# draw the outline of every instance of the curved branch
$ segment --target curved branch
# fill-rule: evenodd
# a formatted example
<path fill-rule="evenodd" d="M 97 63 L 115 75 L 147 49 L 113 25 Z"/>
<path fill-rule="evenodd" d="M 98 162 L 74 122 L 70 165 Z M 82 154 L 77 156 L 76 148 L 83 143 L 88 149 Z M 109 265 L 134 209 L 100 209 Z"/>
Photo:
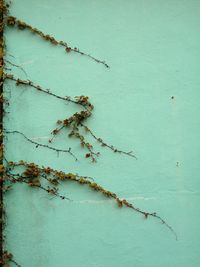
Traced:
<path fill-rule="evenodd" d="M 39 179 L 45 178 L 42 175 L 49 176 L 51 182 L 53 176 L 54 184 L 59 185 L 59 182 L 70 181 L 75 182 L 81 185 L 85 185 L 92 190 L 99 192 L 105 196 L 105 197 L 113 199 L 117 203 L 120 208 L 124 206 L 131 209 L 136 212 L 142 214 L 146 219 L 149 217 L 153 217 L 157 219 L 169 229 L 173 234 L 177 241 L 177 235 L 173 228 L 163 219 L 158 215 L 154 211 L 153 213 L 142 210 L 138 208 L 133 204 L 129 202 L 125 199 L 120 199 L 117 194 L 106 189 L 100 185 L 94 182 L 92 182 L 83 176 L 71 173 L 65 173 L 61 171 L 56 170 L 49 167 L 42 167 L 42 168 L 37 165 L 33 163 L 28 163 L 24 161 L 18 162 L 8 162 L 8 168 L 7 166 L 8 174 L 12 170 L 14 170 L 16 166 L 21 166 L 25 168 L 25 171 L 23 172 L 23 176 L 19 174 L 14 174 L 19 177 L 19 181 L 25 182 L 30 185 L 38 187 L 48 192 L 48 190 L 40 185 Z M 26 181 L 31 178 L 33 181 Z M 37 182 L 34 182 L 34 178 L 37 179 Z M 60 198 L 59 194 L 58 195 Z"/>

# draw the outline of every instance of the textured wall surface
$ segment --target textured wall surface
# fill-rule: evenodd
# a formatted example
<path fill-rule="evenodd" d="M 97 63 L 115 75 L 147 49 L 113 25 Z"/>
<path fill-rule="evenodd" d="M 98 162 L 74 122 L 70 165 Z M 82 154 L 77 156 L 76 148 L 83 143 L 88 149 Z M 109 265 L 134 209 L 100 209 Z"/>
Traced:
<path fill-rule="evenodd" d="M 9 160 L 18 160 L 22 159 L 39 164 L 94 177 L 97 182 L 143 209 L 156 212 L 172 225 L 178 236 L 178 242 L 169 230 L 157 220 L 151 219 L 146 220 L 140 215 L 128 209 L 119 209 L 115 203 L 83 187 L 69 183 L 62 187 L 62 192 L 75 201 L 69 202 L 50 197 L 43 192 L 18 184 L 6 196 L 6 206 L 8 218 L 6 231 L 8 248 L 23 267 L 134 267 L 200 267 L 200 261 L 200 179 L 200 144 L 199 140 L 200 132 L 200 89 L 199 61 L 200 57 L 199 37 L 200 17 L 200 1 L 192 0 L 146 0 L 88 0 L 84 1 L 78 0 L 13 0 L 11 6 L 11 14 L 62 40 L 107 62 L 111 66 L 109 70 L 87 58 L 74 53 L 66 54 L 63 50 L 49 44 L 29 32 L 10 29 L 6 31 L 7 59 L 24 67 L 26 75 L 18 68 L 11 66 L 12 72 L 24 79 L 30 79 L 58 94 L 75 96 L 83 94 L 88 95 L 95 106 L 93 116 L 89 119 L 88 124 L 98 136 L 124 150 L 133 150 L 138 160 L 114 154 L 110 150 L 98 148 L 101 153 L 98 163 L 93 164 L 84 158 L 84 152 L 77 141 L 69 140 L 64 132 L 55 141 L 55 146 L 65 148 L 71 147 L 80 160 L 78 163 L 66 154 L 58 154 L 41 148 L 36 148 L 18 135 L 8 135 L 6 141 L 6 155 Z M 40 142 L 48 143 L 48 139 L 57 119 L 63 119 L 77 110 L 76 106 L 68 104 L 25 87 L 16 87 L 12 81 L 6 83 L 6 90 L 10 103 L 5 120 L 6 129 L 23 131 L 28 137 Z"/>

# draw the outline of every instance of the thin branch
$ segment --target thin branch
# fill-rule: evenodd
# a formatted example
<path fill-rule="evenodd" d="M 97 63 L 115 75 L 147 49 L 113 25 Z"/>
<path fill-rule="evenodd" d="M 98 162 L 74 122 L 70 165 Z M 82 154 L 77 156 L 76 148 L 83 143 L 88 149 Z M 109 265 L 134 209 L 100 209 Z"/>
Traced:
<path fill-rule="evenodd" d="M 49 42 L 54 45 L 59 45 L 65 48 L 65 50 L 67 53 L 74 52 L 87 57 L 93 60 L 98 63 L 102 64 L 107 68 L 109 68 L 109 66 L 105 61 L 101 60 L 98 59 L 92 56 L 91 55 L 81 51 L 77 48 L 75 47 L 73 48 L 69 46 L 68 45 L 67 43 L 63 41 L 59 41 L 54 38 L 54 37 L 44 33 L 38 29 L 34 27 L 33 27 L 25 22 L 17 19 L 16 17 L 10 16 L 7 19 L 7 25 L 10 26 L 16 26 L 21 30 L 26 29 L 36 34 L 45 40 Z"/>
<path fill-rule="evenodd" d="M 100 185 L 94 182 L 92 182 L 87 179 L 85 179 L 85 177 L 70 173 L 65 173 L 61 171 L 55 170 L 49 167 L 46 168 L 44 167 L 41 168 L 36 165 L 33 163 L 29 163 L 22 161 L 18 162 L 9 162 L 8 165 L 8 172 L 9 172 L 18 166 L 22 166 L 26 168 L 25 170 L 23 179 L 31 186 L 31 182 L 27 182 L 26 179 L 29 178 L 37 178 L 41 177 L 45 178 L 41 175 L 43 175 L 51 177 L 53 176 L 54 180 L 58 185 L 60 180 L 61 181 L 70 181 L 75 182 L 81 185 L 85 185 L 86 186 L 92 190 L 99 192 L 108 198 L 111 198 L 116 201 L 118 205 L 120 208 L 124 206 L 133 210 L 138 213 L 143 214 L 146 219 L 149 217 L 153 217 L 157 219 L 163 224 L 172 232 L 176 239 L 177 241 L 177 235 L 173 228 L 163 219 L 158 215 L 154 212 L 153 213 L 144 211 L 134 206 L 134 204 L 130 203 L 125 199 L 120 199 L 117 195 L 117 194 L 108 190 L 104 188 Z M 36 187 L 41 187 L 41 185 L 37 183 L 36 182 Z M 15 174 L 15 175 L 21 177 L 18 179 L 22 179 L 20 174 Z M 45 189 L 41 188 L 46 191 L 46 187 Z M 33 181 L 33 185 L 34 187 L 34 183 Z"/>
<path fill-rule="evenodd" d="M 11 183 L 15 183 L 18 182 L 28 184 L 29 186 L 38 188 L 48 193 L 60 198 L 61 199 L 63 200 L 74 201 L 69 198 L 62 195 L 58 194 L 57 189 L 48 187 L 49 188 L 46 188 L 40 184 L 34 183 L 36 182 L 27 181 L 28 178 L 32 179 L 32 177 L 23 176 L 19 174 L 14 174 L 8 171 L 5 173 L 11 178 L 10 181 Z M 18 177 L 19 178 L 14 178 L 14 177 Z"/>
<path fill-rule="evenodd" d="M 106 143 L 100 138 L 97 137 L 90 128 L 89 128 L 82 123 L 79 124 L 85 129 L 85 131 L 90 133 L 92 137 L 104 147 L 106 147 L 110 149 L 115 153 L 125 154 L 126 155 L 134 158 L 137 159 L 137 158 L 135 155 L 134 156 L 132 151 L 128 152 L 124 151 L 118 149 L 112 145 L 110 145 Z"/>
<path fill-rule="evenodd" d="M 17 86 L 20 85 L 24 85 L 32 87 L 39 91 L 49 95 L 65 101 L 80 105 L 84 107 L 85 106 L 75 100 L 71 99 L 71 97 L 67 96 L 63 97 L 51 92 L 50 89 L 45 89 L 43 88 L 39 85 L 33 83 L 32 81 L 28 80 L 24 80 L 17 78 L 16 78 L 11 74 L 6 74 L 5 72 L 4 77 L 5 81 L 7 79 L 15 81 Z"/>
<path fill-rule="evenodd" d="M 19 131 L 12 131 L 4 130 L 5 133 L 10 134 L 18 134 L 22 136 L 29 142 L 35 145 L 36 145 L 36 149 L 38 147 L 42 147 L 47 148 L 51 150 L 55 151 L 59 153 L 61 152 L 64 153 L 68 153 L 77 161 L 78 161 L 77 157 L 71 152 L 71 148 L 68 148 L 67 150 L 55 148 L 51 146 L 43 144 L 36 142 L 29 138 L 23 133 Z"/>
<path fill-rule="evenodd" d="M 10 262 L 14 263 L 17 267 L 21 267 L 21 265 L 20 265 L 13 259 L 11 259 Z"/>
<path fill-rule="evenodd" d="M 80 127 L 84 128 L 86 132 L 89 132 L 94 139 L 104 147 L 107 147 L 115 153 L 123 154 L 137 159 L 135 155 L 133 155 L 132 151 L 128 152 L 120 150 L 113 146 L 108 144 L 101 139 L 96 136 L 87 126 L 82 123 L 92 115 L 92 111 L 94 107 L 89 101 L 89 97 L 85 96 L 78 96 L 73 99 L 69 96 L 63 97 L 51 92 L 49 89 L 45 89 L 29 80 L 23 80 L 15 77 L 11 74 L 5 74 L 3 79 L 9 79 L 15 81 L 16 85 L 21 85 L 30 86 L 39 91 L 49 95 L 65 101 L 71 102 L 78 105 L 82 106 L 85 110 L 80 111 L 75 113 L 70 117 L 64 120 L 58 120 L 57 122 L 60 126 L 55 129 L 51 132 L 53 137 L 49 139 L 49 143 L 52 143 L 56 135 L 61 132 L 64 128 L 68 128 L 71 130 L 68 136 L 77 138 L 80 142 L 81 146 L 88 150 L 88 152 L 85 156 L 86 158 L 90 158 L 92 162 L 97 162 L 97 157 L 101 154 L 98 152 L 94 152 L 91 144 L 87 142 L 84 136 L 80 132 Z"/>
<path fill-rule="evenodd" d="M 13 259 L 13 255 L 9 252 L 6 250 L 4 250 L 2 256 L 1 262 L 0 264 L 4 264 L 0 266 L 10 266 L 9 262 L 10 263 L 11 262 L 15 264 L 15 266 L 20 267 L 22 266 L 20 265 Z"/>
<path fill-rule="evenodd" d="M 25 75 L 27 78 L 27 74 L 25 70 L 19 65 L 15 64 L 10 61 L 6 59 L 4 59 L 4 62 L 7 62 L 9 64 L 22 70 L 22 71 Z"/>

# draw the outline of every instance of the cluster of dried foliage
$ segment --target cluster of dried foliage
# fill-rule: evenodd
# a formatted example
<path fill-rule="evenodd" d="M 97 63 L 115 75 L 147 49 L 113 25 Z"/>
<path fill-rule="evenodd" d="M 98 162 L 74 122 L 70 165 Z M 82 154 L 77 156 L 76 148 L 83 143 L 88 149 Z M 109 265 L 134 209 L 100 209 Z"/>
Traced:
<path fill-rule="evenodd" d="M 52 146 L 53 139 L 63 130 L 67 128 L 69 137 L 73 137 L 79 140 L 80 144 L 86 151 L 85 157 L 95 163 L 100 153 L 95 151 L 92 145 L 85 139 L 88 132 L 100 145 L 109 149 L 115 153 L 123 154 L 131 157 L 135 157 L 132 152 L 126 152 L 118 149 L 112 145 L 108 144 L 100 138 L 96 136 L 90 128 L 85 124 L 87 119 L 91 117 L 94 107 L 90 102 L 89 97 L 83 95 L 76 97 L 64 96 L 60 96 L 54 93 L 50 89 L 46 89 L 34 83 L 30 80 L 24 80 L 11 74 L 5 72 L 4 56 L 5 52 L 4 35 L 4 27 L 12 27 L 21 30 L 28 30 L 54 45 L 63 47 L 68 54 L 72 52 L 85 56 L 106 67 L 109 68 L 107 63 L 81 51 L 77 47 L 71 48 L 65 41 L 57 41 L 54 37 L 44 33 L 38 29 L 8 14 L 8 5 L 2 0 L 0 0 L 0 27 L 1 31 L 0 40 L 0 89 L 1 119 L 0 123 L 1 127 L 0 134 L 0 187 L 1 191 L 0 202 L 0 230 L 1 248 L 0 266 L 9 266 L 10 262 L 14 263 L 16 266 L 20 266 L 14 259 L 11 253 L 5 250 L 3 245 L 4 237 L 5 212 L 3 204 L 3 199 L 4 193 L 11 189 L 14 184 L 19 183 L 27 184 L 27 186 L 43 190 L 45 193 L 53 195 L 63 200 L 73 201 L 72 200 L 60 194 L 59 189 L 62 183 L 69 181 L 77 183 L 81 186 L 85 186 L 104 195 L 105 197 L 113 199 L 119 207 L 126 207 L 141 214 L 146 218 L 150 216 L 158 219 L 176 235 L 173 229 L 159 216 L 155 213 L 150 213 L 139 209 L 125 199 L 121 199 L 114 193 L 104 188 L 95 182 L 93 178 L 71 173 L 65 173 L 61 171 L 55 170 L 50 167 L 40 167 L 34 163 L 28 163 L 23 160 L 16 162 L 8 161 L 5 157 L 3 151 L 3 135 L 8 134 L 18 134 L 22 136 L 29 142 L 35 145 L 58 152 L 68 153 L 77 160 L 71 149 L 58 149 Z M 3 98 L 3 87 L 5 80 L 10 80 L 14 81 L 15 85 L 33 89 L 39 92 L 58 99 L 62 101 L 70 102 L 82 107 L 81 111 L 75 113 L 69 117 L 62 120 L 57 121 L 57 126 L 52 132 L 52 138 L 48 140 L 50 144 L 43 144 L 36 142 L 28 137 L 22 132 L 16 130 L 10 131 L 3 128 L 3 114 L 5 102 Z"/>

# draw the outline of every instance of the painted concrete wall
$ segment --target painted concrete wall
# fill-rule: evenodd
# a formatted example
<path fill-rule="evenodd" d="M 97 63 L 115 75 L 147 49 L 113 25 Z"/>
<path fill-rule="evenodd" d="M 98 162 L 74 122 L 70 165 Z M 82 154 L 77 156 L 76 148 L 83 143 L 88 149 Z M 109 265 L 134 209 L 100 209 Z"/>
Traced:
<path fill-rule="evenodd" d="M 84 152 L 76 141 L 66 139 L 66 133 L 61 134 L 54 142 L 57 147 L 67 148 L 71 146 L 80 160 L 77 164 L 69 155 L 63 155 L 32 146 L 21 137 L 16 135 L 7 135 L 6 152 L 8 160 L 25 160 L 65 171 L 71 171 L 94 177 L 96 181 L 141 208 L 151 211 L 155 211 L 173 227 L 178 236 L 178 242 L 165 226 L 153 219 L 146 220 L 141 216 L 128 209 L 119 209 L 116 204 L 93 192 L 73 184 L 68 184 L 61 189 L 64 194 L 75 201 L 71 203 L 50 197 L 42 192 L 18 185 L 6 195 L 6 205 L 8 217 L 6 232 L 7 236 L 7 246 L 21 266 L 30 267 L 133 267 L 200 267 L 200 191 L 199 187 L 200 125 L 199 113 L 200 107 L 200 80 L 199 69 L 200 51 L 199 47 L 200 1 L 194 0 L 152 0 L 148 1 L 138 0 L 100 0 L 67 0 L 28 0 L 12 0 L 11 13 L 46 32 L 108 62 L 111 68 L 107 69 L 85 57 L 74 54 L 66 55 L 63 50 L 44 42 L 29 32 L 9 30 L 6 31 L 7 59 L 22 66 L 26 70 L 27 76 L 18 68 L 11 66 L 12 72 L 24 79 L 31 79 L 58 94 L 75 96 L 83 94 L 90 96 L 95 108 L 94 113 L 88 124 L 96 133 L 108 142 L 125 150 L 133 150 L 139 160 L 118 155 L 100 147 L 101 156 L 97 164 L 91 164 L 84 157 Z M 48 143 L 48 139 L 57 119 L 62 119 L 76 111 L 77 107 L 38 93 L 31 89 L 16 87 L 10 81 L 6 86 L 10 104 L 5 120 L 7 129 L 21 131 L 38 142 Z"/>

